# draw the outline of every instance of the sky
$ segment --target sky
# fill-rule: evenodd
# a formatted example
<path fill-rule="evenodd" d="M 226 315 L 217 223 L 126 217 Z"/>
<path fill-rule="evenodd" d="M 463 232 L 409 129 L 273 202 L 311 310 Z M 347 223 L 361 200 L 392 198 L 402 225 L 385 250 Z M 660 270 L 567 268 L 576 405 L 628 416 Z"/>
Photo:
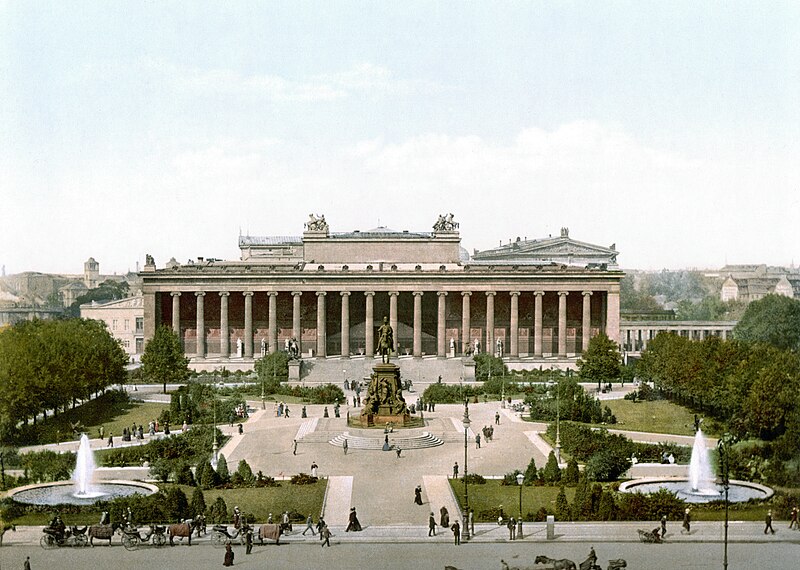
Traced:
<path fill-rule="evenodd" d="M 543 238 L 567 226 L 573 239 L 618 248 L 620 266 L 631 269 L 719 268 L 727 263 L 800 264 L 800 3 L 769 1 L 496 2 L 346 1 L 236 2 L 27 2 L 0 0 L 0 262 L 7 272 L 81 273 L 85 259 L 95 257 L 104 275 L 134 270 L 150 253 L 160 267 L 173 256 L 180 262 L 199 256 L 238 259 L 238 235 L 300 235 L 309 213 L 324 214 L 332 232 L 385 227 L 429 232 L 440 214 L 453 212 L 465 248 L 483 250 L 517 238 Z"/>

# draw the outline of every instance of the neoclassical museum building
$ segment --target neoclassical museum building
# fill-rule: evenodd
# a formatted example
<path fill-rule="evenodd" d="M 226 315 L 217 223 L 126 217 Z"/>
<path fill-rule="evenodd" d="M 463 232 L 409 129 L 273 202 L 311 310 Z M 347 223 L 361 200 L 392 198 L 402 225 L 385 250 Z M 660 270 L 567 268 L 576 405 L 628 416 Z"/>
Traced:
<path fill-rule="evenodd" d="M 516 238 L 495 248 L 470 254 L 462 247 L 458 227 L 451 215 L 441 216 L 430 232 L 393 231 L 382 226 L 368 231 L 331 232 L 324 217 L 311 216 L 301 236 L 239 236 L 240 260 L 199 259 L 181 265 L 173 259 L 159 268 L 150 255 L 142 272 L 145 338 L 151 338 L 157 325 L 167 324 L 179 335 L 195 369 L 247 369 L 263 354 L 285 349 L 294 338 L 303 360 L 310 363 L 362 359 L 370 366 L 376 347 L 376 330 L 386 316 L 394 330 L 398 361 L 458 361 L 475 351 L 501 354 L 511 368 L 529 368 L 552 365 L 569 366 L 585 350 L 591 337 L 601 331 L 620 342 L 620 272 L 615 245 L 604 247 L 572 239 L 565 227 L 558 236 L 539 239 Z"/>

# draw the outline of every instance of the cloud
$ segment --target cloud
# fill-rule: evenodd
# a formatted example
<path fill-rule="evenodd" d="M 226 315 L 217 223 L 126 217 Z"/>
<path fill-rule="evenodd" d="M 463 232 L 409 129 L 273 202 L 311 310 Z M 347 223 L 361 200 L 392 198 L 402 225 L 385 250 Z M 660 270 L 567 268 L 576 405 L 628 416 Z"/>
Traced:
<path fill-rule="evenodd" d="M 243 96 L 259 96 L 275 102 L 306 102 L 329 101 L 347 98 L 359 94 L 384 95 L 395 94 L 406 95 L 421 91 L 433 91 L 439 89 L 434 83 L 421 81 L 396 79 L 388 68 L 370 63 L 361 63 L 341 72 L 330 74 L 311 75 L 304 78 L 294 79 L 273 74 L 244 74 L 233 69 L 219 68 L 206 69 L 181 67 L 167 61 L 156 59 L 144 59 L 137 64 L 144 72 L 157 74 L 177 90 L 207 94 L 212 93 Z"/>

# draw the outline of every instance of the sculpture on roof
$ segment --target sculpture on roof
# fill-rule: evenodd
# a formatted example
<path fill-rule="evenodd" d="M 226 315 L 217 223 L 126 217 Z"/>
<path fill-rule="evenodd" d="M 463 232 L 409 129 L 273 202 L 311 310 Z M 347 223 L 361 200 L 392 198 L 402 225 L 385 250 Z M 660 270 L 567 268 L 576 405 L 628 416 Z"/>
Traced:
<path fill-rule="evenodd" d="M 325 219 L 325 215 L 315 216 L 312 212 L 309 215 L 309 221 L 305 223 L 305 227 L 307 231 L 328 231 L 328 225 Z"/>
<path fill-rule="evenodd" d="M 452 213 L 449 213 L 445 215 L 439 215 L 437 222 L 433 225 L 433 230 L 437 232 L 452 231 L 456 230 L 459 226 L 458 222 L 454 222 L 454 217 Z"/>
<path fill-rule="evenodd" d="M 152 255 L 148 254 L 146 254 L 146 265 L 155 265 L 154 259 Z"/>

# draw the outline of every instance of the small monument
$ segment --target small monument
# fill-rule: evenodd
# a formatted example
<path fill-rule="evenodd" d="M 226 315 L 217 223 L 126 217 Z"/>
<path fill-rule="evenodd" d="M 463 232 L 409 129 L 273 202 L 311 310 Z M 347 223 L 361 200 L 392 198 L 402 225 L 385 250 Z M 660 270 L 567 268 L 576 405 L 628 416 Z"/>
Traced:
<path fill-rule="evenodd" d="M 402 395 L 399 366 L 390 362 L 390 356 L 394 348 L 393 329 L 384 316 L 383 324 L 378 330 L 378 351 L 381 355 L 381 363 L 374 366 L 360 418 L 362 426 L 384 425 L 403 426 L 409 423 L 410 415 L 405 401 Z"/>

